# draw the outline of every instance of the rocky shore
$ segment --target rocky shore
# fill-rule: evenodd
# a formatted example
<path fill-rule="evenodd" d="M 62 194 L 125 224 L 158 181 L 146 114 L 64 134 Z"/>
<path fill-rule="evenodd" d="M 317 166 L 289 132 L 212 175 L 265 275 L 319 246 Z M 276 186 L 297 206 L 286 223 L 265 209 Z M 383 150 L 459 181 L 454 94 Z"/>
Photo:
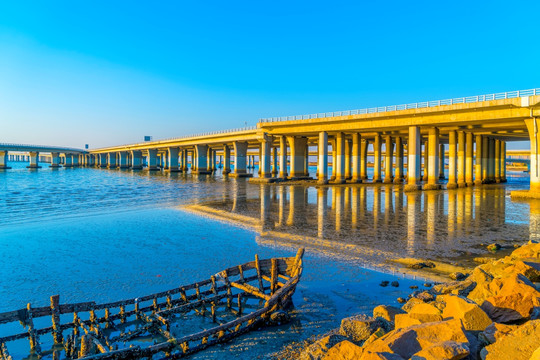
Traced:
<path fill-rule="evenodd" d="M 383 305 L 377 306 L 371 315 L 358 315 L 343 319 L 340 328 L 323 335 L 316 341 L 299 350 L 284 352 L 280 358 L 294 358 L 303 360 L 328 359 L 393 360 L 471 359 L 494 360 L 540 360 L 540 244 L 530 243 L 515 250 L 509 256 L 477 266 L 473 271 L 463 276 L 461 280 L 438 284 L 425 291 L 414 291 L 401 308 Z"/>

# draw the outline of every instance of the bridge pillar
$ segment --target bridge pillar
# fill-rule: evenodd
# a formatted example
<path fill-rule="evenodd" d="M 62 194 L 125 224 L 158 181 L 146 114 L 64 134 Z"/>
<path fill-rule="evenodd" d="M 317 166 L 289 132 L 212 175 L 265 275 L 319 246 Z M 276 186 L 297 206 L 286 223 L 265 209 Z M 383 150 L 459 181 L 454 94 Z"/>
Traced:
<path fill-rule="evenodd" d="M 277 148 L 273 143 L 272 150 L 272 176 L 275 177 L 279 174 L 278 169 L 278 153 Z"/>
<path fill-rule="evenodd" d="M 396 158 L 395 170 L 394 183 L 396 183 L 400 184 L 403 182 L 404 174 L 404 167 L 403 163 L 404 163 L 403 159 L 404 153 L 402 137 L 400 136 L 396 136 L 395 141 L 395 160 Z"/>
<path fill-rule="evenodd" d="M 131 165 L 132 170 L 140 170 L 143 168 L 142 163 L 142 152 L 139 150 L 134 150 L 136 151 L 131 151 L 132 163 L 132 167 Z"/>
<path fill-rule="evenodd" d="M 439 129 L 435 127 L 429 129 L 428 142 L 428 149 L 427 147 L 428 155 L 428 183 L 424 185 L 424 190 L 437 190 L 441 188 L 439 181 L 439 149 L 440 151 L 439 142 Z"/>
<path fill-rule="evenodd" d="M 335 181 L 336 177 L 337 159 L 337 150 L 336 152 L 337 143 L 336 136 L 335 136 L 330 140 L 332 149 L 331 155 L 332 157 L 332 172 L 330 177 L 330 181 Z"/>
<path fill-rule="evenodd" d="M 179 148 L 173 147 L 169 147 L 167 150 L 169 156 L 165 158 L 168 160 L 167 169 L 168 171 L 173 172 L 177 172 L 182 170 L 179 167 Z"/>
<path fill-rule="evenodd" d="M 253 175 L 248 173 L 247 172 L 246 168 L 247 162 L 246 163 L 247 150 L 248 145 L 247 142 L 242 142 L 234 141 L 233 145 L 235 157 L 235 164 L 233 173 L 230 174 L 230 176 L 235 177 L 250 177 Z"/>
<path fill-rule="evenodd" d="M 489 139 L 488 144 L 488 177 L 487 181 L 490 183 L 494 183 L 495 181 L 495 160 L 494 162 L 495 156 L 495 142 L 494 138 L 487 138 Z"/>
<path fill-rule="evenodd" d="M 182 150 L 182 171 L 184 172 L 188 172 L 189 168 L 188 150 L 187 149 L 183 149 L 185 150 Z"/>
<path fill-rule="evenodd" d="M 473 165 L 474 143 L 474 138 L 472 132 L 467 132 L 466 135 L 466 170 L 465 175 L 466 185 L 470 187 L 474 185 L 473 176 L 474 176 Z"/>
<path fill-rule="evenodd" d="M 374 141 L 374 170 L 373 183 L 382 182 L 381 173 L 381 135 L 377 133 L 375 136 Z"/>
<path fill-rule="evenodd" d="M 50 167 L 53 168 L 59 168 L 60 166 L 60 154 L 57 152 L 52 152 L 51 155 L 51 163 Z"/>
<path fill-rule="evenodd" d="M 120 151 L 118 154 L 118 165 L 120 169 L 125 169 L 129 168 L 128 159 L 128 153 L 124 151 Z"/>
<path fill-rule="evenodd" d="M 389 134 L 385 138 L 385 168 L 384 183 L 392 183 L 393 181 L 393 145 L 392 138 Z"/>
<path fill-rule="evenodd" d="M 305 151 L 304 156 L 305 161 L 304 162 L 304 176 L 309 177 L 309 139 L 306 139 Z"/>
<path fill-rule="evenodd" d="M 64 154 L 63 158 L 64 160 L 64 166 L 65 168 L 69 168 L 73 167 L 71 154 Z M 104 167 L 103 165 L 102 167 Z"/>
<path fill-rule="evenodd" d="M 483 184 L 488 183 L 489 157 L 489 138 L 486 136 L 482 136 L 482 156 L 481 160 L 482 168 L 482 175 L 481 179 Z"/>
<path fill-rule="evenodd" d="M 498 138 L 495 141 L 495 167 L 494 165 L 495 173 L 495 182 L 500 184 L 501 180 L 501 142 Z"/>
<path fill-rule="evenodd" d="M 328 184 L 328 136 L 327 132 L 320 132 L 318 142 L 318 163 L 317 176 L 319 184 Z"/>
<path fill-rule="evenodd" d="M 272 177 L 271 160 L 271 151 L 272 137 L 264 134 L 264 138 L 260 140 L 259 148 L 260 152 L 259 162 L 260 178 L 268 178 Z"/>
<path fill-rule="evenodd" d="M 444 171 L 445 167 L 445 145 L 441 143 L 439 146 L 439 179 L 444 181 L 445 177 Z"/>
<path fill-rule="evenodd" d="M 368 139 L 363 139 L 361 145 L 360 149 L 361 153 L 360 164 L 360 177 L 362 181 L 364 181 L 368 179 L 367 172 L 367 165 L 368 161 L 367 159 L 369 143 Z"/>
<path fill-rule="evenodd" d="M 27 168 L 34 169 L 42 168 L 39 165 L 39 152 L 30 152 L 29 161 L 30 163 L 28 167 L 27 165 Z"/>
<path fill-rule="evenodd" d="M 71 154 L 72 163 L 72 167 L 78 167 L 79 165 L 79 159 L 78 154 Z"/>
<path fill-rule="evenodd" d="M 195 149 L 194 159 L 195 169 L 191 172 L 194 174 L 209 174 L 208 167 L 208 146 L 204 144 L 196 144 Z"/>
<path fill-rule="evenodd" d="M 148 149 L 148 169 L 149 171 L 153 171 L 158 170 L 157 163 L 157 150 L 155 149 Z"/>
<path fill-rule="evenodd" d="M 287 141 L 285 136 L 280 136 L 279 139 L 280 144 L 279 165 L 279 173 L 280 171 L 279 177 L 283 179 L 287 178 L 288 175 L 287 170 Z"/>
<path fill-rule="evenodd" d="M 308 139 L 304 137 L 288 136 L 287 137 L 290 149 L 290 179 L 301 178 L 305 178 L 305 159 L 306 147 Z"/>
<path fill-rule="evenodd" d="M 252 167 L 252 156 L 248 155 L 247 156 L 247 169 L 251 169 Z"/>
<path fill-rule="evenodd" d="M 429 169 L 428 171 L 429 165 L 429 150 L 428 152 L 429 146 L 429 140 L 426 139 L 424 142 L 423 151 L 423 175 L 422 180 L 427 182 L 428 180 L 428 176 Z"/>
<path fill-rule="evenodd" d="M 117 158 L 117 153 L 113 152 L 111 152 L 107 154 L 107 168 L 111 169 L 115 169 L 117 166 L 117 161 L 116 156 Z"/>
<path fill-rule="evenodd" d="M 481 135 L 476 135 L 476 144 L 475 167 L 475 182 L 474 180 L 475 185 L 480 185 L 484 182 L 482 181 L 483 175 L 483 168 L 482 168 L 484 163 L 483 161 L 484 157 L 483 140 L 483 136 Z"/>
<path fill-rule="evenodd" d="M 538 130 L 540 125 L 538 118 L 534 117 L 532 118 L 524 119 L 529 134 L 530 142 L 530 186 L 529 190 L 513 191 L 511 193 L 512 198 L 529 198 L 540 199 L 540 131 Z M 538 215 L 540 212 L 537 205 L 533 202 L 531 204 L 531 217 L 532 217 L 533 204 L 535 212 L 534 223 L 535 227 L 538 227 L 540 217 Z M 535 240 L 538 240 L 538 235 L 537 228 L 535 228 Z M 531 218 L 531 231 L 532 231 L 533 222 Z"/>
<path fill-rule="evenodd" d="M 0 169 L 9 169 L 11 168 L 7 166 L 7 163 L 9 158 L 8 151 L 0 151 Z"/>
<path fill-rule="evenodd" d="M 335 167 L 335 179 L 332 181 L 338 184 L 344 183 L 346 182 L 345 165 L 345 140 L 343 132 L 338 132 L 335 137 L 335 160 L 336 158 Z"/>
<path fill-rule="evenodd" d="M 501 182 L 507 182 L 506 171 L 506 141 L 501 141 Z"/>
<path fill-rule="evenodd" d="M 351 166 L 352 164 L 351 159 L 352 151 L 351 140 L 346 138 L 344 135 L 344 140 L 345 148 L 344 152 L 345 170 L 345 179 L 348 180 L 352 178 L 352 171 Z"/>
<path fill-rule="evenodd" d="M 226 143 L 224 146 L 223 152 L 224 150 L 224 161 L 223 174 L 226 175 L 230 173 L 231 171 L 231 163 L 230 152 L 230 148 Z"/>
<path fill-rule="evenodd" d="M 352 176 L 351 183 L 362 183 L 360 166 L 361 156 L 361 148 L 362 144 L 361 137 L 360 133 L 352 133 Z"/>
<path fill-rule="evenodd" d="M 458 138 L 457 171 L 457 185 L 461 188 L 466 187 L 465 172 L 465 167 L 466 159 L 465 161 L 466 145 L 466 139 L 464 131 L 458 131 Z"/>
<path fill-rule="evenodd" d="M 421 188 L 420 184 L 421 168 L 421 140 L 420 127 L 416 126 L 409 126 L 408 149 L 408 169 L 407 173 L 408 177 L 408 182 L 404 190 L 407 191 L 415 191 Z"/>
<path fill-rule="evenodd" d="M 212 173 L 213 165 L 213 152 L 211 148 L 212 147 L 207 146 L 207 160 L 206 169 L 208 173 Z"/>

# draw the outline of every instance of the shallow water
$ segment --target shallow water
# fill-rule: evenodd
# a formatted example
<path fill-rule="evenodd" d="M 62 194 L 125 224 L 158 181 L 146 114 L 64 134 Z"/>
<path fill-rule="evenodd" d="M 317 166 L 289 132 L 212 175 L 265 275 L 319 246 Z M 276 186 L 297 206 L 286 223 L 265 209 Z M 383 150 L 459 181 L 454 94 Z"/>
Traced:
<path fill-rule="evenodd" d="M 244 179 L 237 180 L 210 176 L 91 169 L 87 168 L 28 171 L 23 163 L 11 163 L 13 169 L 0 172 L 0 255 L 0 312 L 21 308 L 29 301 L 34 306 L 46 306 L 50 295 L 61 294 L 61 303 L 94 300 L 99 302 L 124 299 L 172 288 L 206 278 L 224 268 L 248 261 L 257 253 L 263 258 L 293 255 L 299 246 L 307 247 L 304 276 L 294 297 L 295 308 L 292 324 L 249 334 L 228 344 L 204 351 L 194 358 L 252 358 L 276 351 L 290 341 L 301 340 L 339 325 L 340 318 L 349 314 L 368 311 L 379 302 L 392 303 L 398 296 L 406 295 L 410 284 L 421 284 L 421 280 L 401 279 L 399 288 L 377 286 L 381 280 L 393 280 L 392 275 L 366 269 L 390 270 L 381 263 L 386 257 L 401 256 L 436 259 L 448 262 L 467 262 L 473 257 L 489 254 L 481 244 L 496 241 L 505 246 L 512 246 L 537 237 L 540 216 L 534 203 L 510 201 L 508 190 L 527 187 L 527 179 L 519 173 L 506 184 L 451 191 L 437 191 L 406 194 L 397 186 L 367 185 L 326 188 L 248 184 Z M 18 349 L 13 358 L 21 358 L 25 349 Z"/>

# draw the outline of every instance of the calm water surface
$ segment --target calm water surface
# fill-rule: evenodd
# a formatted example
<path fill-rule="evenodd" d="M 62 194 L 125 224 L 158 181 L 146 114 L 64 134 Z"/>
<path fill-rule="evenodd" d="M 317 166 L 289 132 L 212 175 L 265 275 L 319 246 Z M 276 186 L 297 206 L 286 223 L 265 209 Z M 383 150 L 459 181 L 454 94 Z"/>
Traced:
<path fill-rule="evenodd" d="M 511 202 L 509 190 L 527 188 L 528 179 L 517 173 L 508 184 L 451 191 L 439 191 L 405 194 L 396 186 L 348 186 L 329 188 L 294 186 L 261 186 L 238 180 L 206 176 L 91 169 L 27 170 L 24 163 L 12 163 L 13 169 L 0 173 L 0 300 L 0 312 L 21 308 L 29 301 L 35 306 L 47 305 L 50 294 L 61 294 L 61 302 L 120 300 L 163 290 L 206 278 L 224 268 L 252 260 L 256 252 L 263 258 L 293 255 L 300 246 L 306 247 L 305 274 L 294 298 L 295 307 L 292 324 L 249 334 L 228 344 L 207 350 L 194 358 L 263 357 L 293 340 L 301 340 L 339 325 L 339 320 L 350 313 L 367 312 L 378 302 L 393 303 L 397 297 L 408 293 L 408 286 L 424 282 L 400 276 L 400 288 L 383 288 L 378 285 L 381 280 L 392 280 L 394 275 L 367 269 L 390 270 L 382 263 L 385 259 L 402 256 L 434 259 L 447 262 L 471 263 L 473 257 L 487 255 L 484 244 L 495 241 L 510 247 L 536 237 L 540 217 L 537 204 Z M 17 349 L 11 353 L 17 358 L 23 357 L 24 349 Z"/>

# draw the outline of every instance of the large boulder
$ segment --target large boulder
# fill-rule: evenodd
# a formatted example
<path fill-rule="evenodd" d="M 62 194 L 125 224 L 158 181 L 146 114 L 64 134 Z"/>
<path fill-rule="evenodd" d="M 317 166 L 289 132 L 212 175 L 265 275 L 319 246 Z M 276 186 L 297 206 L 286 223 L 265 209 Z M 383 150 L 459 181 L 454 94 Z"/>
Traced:
<path fill-rule="evenodd" d="M 412 308 L 414 306 L 417 304 L 425 303 L 424 302 L 424 301 L 420 299 L 414 297 L 410 299 L 402 306 L 402 310 L 406 311 L 404 312 L 409 312 Z"/>
<path fill-rule="evenodd" d="M 482 331 L 493 322 L 491 320 L 488 316 L 477 304 L 470 300 L 458 296 L 450 295 L 442 295 L 437 297 L 437 301 L 443 302 L 445 305 L 442 313 L 443 319 L 448 319 L 452 318 L 461 320 L 466 331 Z"/>
<path fill-rule="evenodd" d="M 463 296 L 466 296 L 475 288 L 476 284 L 473 280 L 467 279 L 463 281 L 457 281 L 446 283 L 438 284 L 433 287 L 433 291 L 439 294 L 451 294 Z"/>
<path fill-rule="evenodd" d="M 533 282 L 540 282 L 540 262 L 531 261 L 527 261 L 527 259 L 522 260 L 516 260 L 512 265 L 507 267 L 504 271 L 508 274 L 521 274 Z"/>
<path fill-rule="evenodd" d="M 438 308 L 433 305 L 426 303 L 421 303 L 413 306 L 408 312 L 409 317 L 419 320 L 422 323 L 434 322 L 442 320 L 442 316 L 441 312 Z"/>
<path fill-rule="evenodd" d="M 408 314 L 404 313 L 406 314 L 397 314 L 396 313 L 394 325 L 395 323 L 395 329 L 407 328 L 414 325 L 419 325 L 423 323 L 423 322 L 418 319 L 412 317 Z"/>
<path fill-rule="evenodd" d="M 390 322 L 394 322 L 395 320 L 395 315 L 398 314 L 403 314 L 406 312 L 405 311 L 401 309 L 396 307 L 383 305 L 379 305 L 373 309 L 373 317 L 375 318 L 380 317 Z"/>
<path fill-rule="evenodd" d="M 470 353 L 468 346 L 466 344 L 453 341 L 446 341 L 428 347 L 423 349 L 412 356 L 410 360 L 459 360 L 467 357 Z"/>
<path fill-rule="evenodd" d="M 374 352 L 363 352 L 362 357 L 358 360 L 405 360 L 400 355 L 392 353 L 386 352 L 378 352 L 372 353 Z"/>
<path fill-rule="evenodd" d="M 347 337 L 355 342 L 361 342 L 369 338 L 373 333 L 379 329 L 385 330 L 386 332 L 392 330 L 392 325 L 386 320 L 380 317 L 378 318 L 373 318 L 363 314 L 362 314 L 342 319 L 340 330 L 340 334 Z"/>
<path fill-rule="evenodd" d="M 346 337 L 338 334 L 329 334 L 307 347 L 300 355 L 298 359 L 301 360 L 318 360 L 324 358 L 329 349 L 340 342 L 346 340 Z"/>
<path fill-rule="evenodd" d="M 514 250 L 510 256 L 513 258 L 530 258 L 535 259 L 540 262 L 540 243 L 529 243 L 526 245 L 522 246 L 515 250 Z"/>
<path fill-rule="evenodd" d="M 326 354 L 322 359 L 327 360 L 355 360 L 359 359 L 362 355 L 363 351 L 361 347 L 347 340 L 343 340 L 329 349 L 329 350 Z"/>
<path fill-rule="evenodd" d="M 490 283 L 494 284 L 493 289 L 499 288 L 499 290 L 494 292 L 494 295 L 488 298 L 482 303 L 481 307 L 493 321 L 505 323 L 529 318 L 534 308 L 540 306 L 540 293 L 528 279 L 524 275 L 518 274 L 499 279 L 495 279 Z"/>
<path fill-rule="evenodd" d="M 540 346 L 540 320 L 532 320 L 522 325 L 517 329 L 502 337 L 492 344 L 487 346 L 481 350 L 481 356 L 482 360 L 499 360 L 503 359 L 522 360 L 529 360 L 533 354 Z"/>
<path fill-rule="evenodd" d="M 486 344 L 492 344 L 498 340 L 502 337 L 510 333 L 519 327 L 518 325 L 508 325 L 494 322 L 485 328 L 483 332 L 478 335 L 479 339 Z"/>
<path fill-rule="evenodd" d="M 398 354 L 405 359 L 409 359 L 410 357 L 423 349 L 442 342 L 449 341 L 453 341 L 459 343 L 468 344 L 468 340 L 463 328 L 461 321 L 457 319 L 422 324 L 394 330 L 372 343 L 365 346 L 363 351 L 378 352 L 389 352 Z"/>

